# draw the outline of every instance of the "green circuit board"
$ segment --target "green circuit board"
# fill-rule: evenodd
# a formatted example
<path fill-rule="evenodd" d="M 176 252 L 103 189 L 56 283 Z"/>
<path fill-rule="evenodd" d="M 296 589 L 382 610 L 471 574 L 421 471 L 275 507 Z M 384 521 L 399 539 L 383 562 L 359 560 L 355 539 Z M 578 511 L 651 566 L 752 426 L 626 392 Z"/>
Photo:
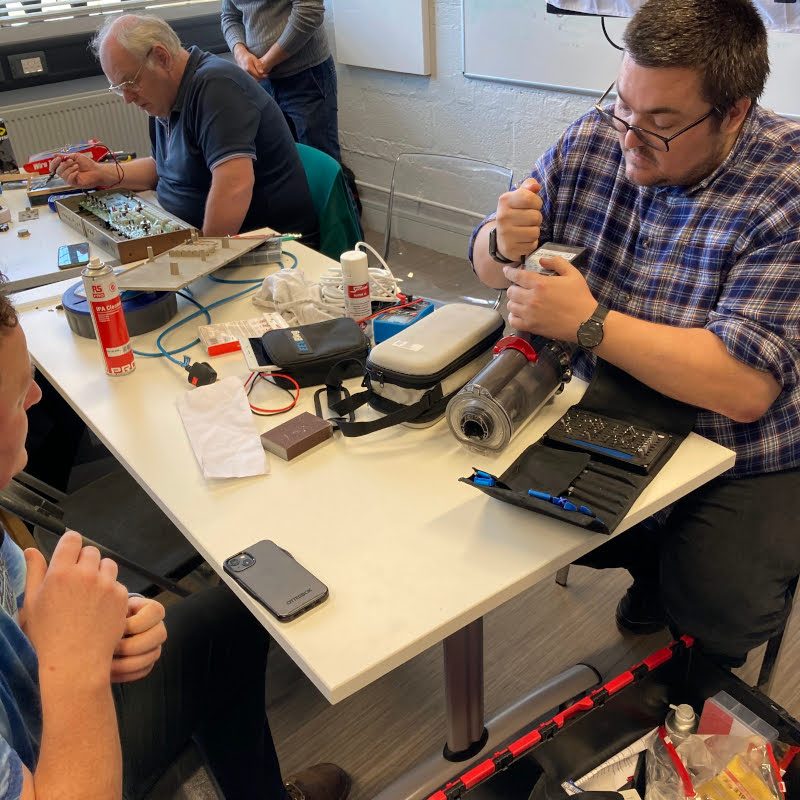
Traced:
<path fill-rule="evenodd" d="M 91 193 L 82 197 L 79 203 L 81 209 L 101 220 L 105 227 L 128 239 L 136 239 L 183 230 L 185 227 L 166 215 L 159 209 L 136 196 L 125 192 Z"/>

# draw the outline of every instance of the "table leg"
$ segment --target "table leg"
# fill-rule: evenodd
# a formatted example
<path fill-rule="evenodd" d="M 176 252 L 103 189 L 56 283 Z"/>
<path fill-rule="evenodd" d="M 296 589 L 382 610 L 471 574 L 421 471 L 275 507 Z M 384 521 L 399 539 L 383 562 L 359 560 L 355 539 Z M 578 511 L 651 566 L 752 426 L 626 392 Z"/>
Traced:
<path fill-rule="evenodd" d="M 443 755 L 447 760 L 457 762 L 467 759 L 480 750 L 486 741 L 487 733 L 484 722 L 483 639 L 483 618 L 479 619 L 445 639 L 443 643 L 445 694 L 447 725 L 447 739 Z"/>
<path fill-rule="evenodd" d="M 423 800 L 448 781 L 467 770 L 469 761 L 479 761 L 481 756 L 486 757 L 502 742 L 532 725 L 534 721 L 556 710 L 560 705 L 581 694 L 598 683 L 599 677 L 594 669 L 584 664 L 575 665 L 538 686 L 529 694 L 503 710 L 488 722 L 484 721 L 483 645 L 483 622 L 482 617 L 444 640 L 444 671 L 447 720 L 447 741 L 442 752 L 436 752 L 415 766 L 379 793 L 374 800 Z"/>

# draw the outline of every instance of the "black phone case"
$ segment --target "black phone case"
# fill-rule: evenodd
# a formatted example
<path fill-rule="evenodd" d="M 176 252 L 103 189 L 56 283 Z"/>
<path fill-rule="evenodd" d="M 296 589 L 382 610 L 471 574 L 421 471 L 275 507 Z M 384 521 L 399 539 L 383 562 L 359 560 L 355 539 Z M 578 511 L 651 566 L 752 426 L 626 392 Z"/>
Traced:
<path fill-rule="evenodd" d="M 233 555 L 223 563 L 224 570 L 255 599 L 263 605 L 280 621 L 289 621 L 324 601 L 328 596 L 328 588 L 288 553 L 270 540 L 262 540 Z M 248 554 L 256 560 L 253 565 L 241 571 L 231 569 L 228 562 L 242 553 Z"/>

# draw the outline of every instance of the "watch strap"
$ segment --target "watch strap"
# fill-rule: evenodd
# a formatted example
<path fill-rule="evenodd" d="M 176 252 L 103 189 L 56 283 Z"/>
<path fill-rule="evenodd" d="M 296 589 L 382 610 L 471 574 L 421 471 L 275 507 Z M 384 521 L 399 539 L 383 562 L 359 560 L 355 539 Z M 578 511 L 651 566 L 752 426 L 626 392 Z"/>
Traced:
<path fill-rule="evenodd" d="M 602 326 L 609 312 L 608 308 L 600 304 L 599 304 L 589 319 L 596 322 Z"/>
<path fill-rule="evenodd" d="M 518 263 L 514 260 L 506 257 L 497 249 L 496 232 L 496 227 L 493 227 L 489 234 L 489 253 L 491 258 L 495 261 L 502 264 L 511 264 Z"/>

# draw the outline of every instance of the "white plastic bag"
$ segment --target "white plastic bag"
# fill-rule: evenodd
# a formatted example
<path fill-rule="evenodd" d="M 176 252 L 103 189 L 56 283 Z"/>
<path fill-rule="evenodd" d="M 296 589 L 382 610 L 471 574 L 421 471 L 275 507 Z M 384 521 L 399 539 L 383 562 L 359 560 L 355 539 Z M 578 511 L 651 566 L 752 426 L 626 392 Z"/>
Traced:
<path fill-rule="evenodd" d="M 699 800 L 783 800 L 781 777 L 775 774 L 775 765 L 769 745 L 759 736 L 743 737 L 715 735 L 690 735 L 675 748 L 662 726 L 657 738 L 647 754 L 647 775 L 645 800 L 684 800 L 688 798 Z"/>

